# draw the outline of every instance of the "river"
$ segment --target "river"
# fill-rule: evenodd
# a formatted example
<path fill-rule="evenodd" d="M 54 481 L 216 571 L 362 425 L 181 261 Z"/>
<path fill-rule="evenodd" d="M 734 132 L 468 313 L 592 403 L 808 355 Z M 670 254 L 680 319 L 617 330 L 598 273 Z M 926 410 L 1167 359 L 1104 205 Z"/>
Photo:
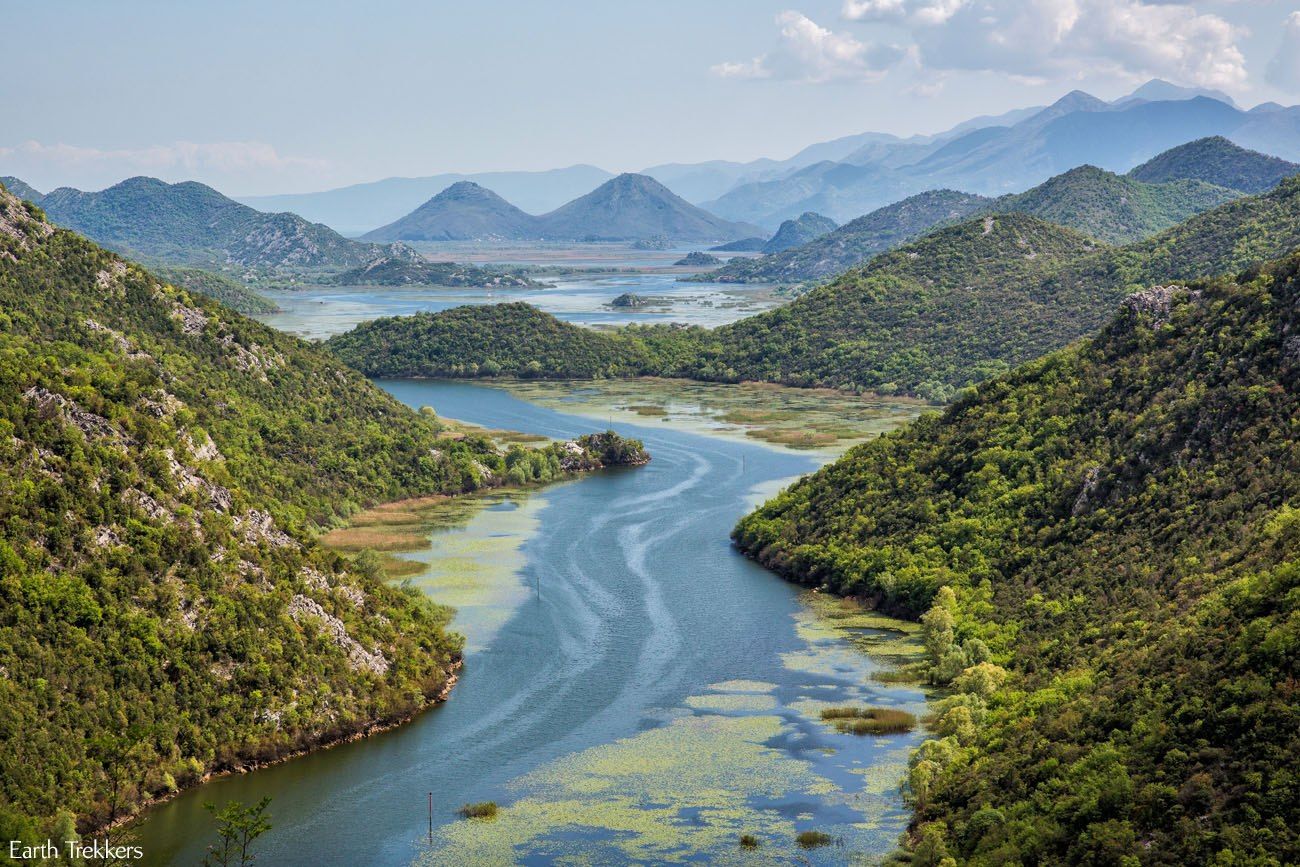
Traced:
<path fill-rule="evenodd" d="M 920 732 L 868 738 L 837 733 L 820 720 L 819 708 L 850 701 L 922 712 L 925 694 L 913 685 L 884 685 L 871 679 L 887 662 L 863 652 L 862 643 L 894 636 L 868 615 L 845 612 L 830 600 L 814 599 L 737 554 L 727 536 L 738 517 L 786 481 L 819 465 L 816 457 L 698 433 L 619 423 L 619 432 L 643 439 L 654 458 L 647 467 L 598 473 L 519 497 L 498 497 L 463 528 L 443 534 L 449 544 L 459 532 L 507 542 L 515 554 L 498 573 L 510 591 L 486 596 L 493 616 L 457 620 L 470 639 L 467 662 L 449 701 L 396 730 L 246 775 L 218 779 L 152 811 L 139 829 L 148 864 L 195 864 L 212 829 L 202 803 L 270 796 L 273 829 L 259 843 L 260 865 L 544 864 L 751 860 L 746 863 L 834 863 L 889 852 L 908 819 L 897 785 Z M 479 425 L 569 438 L 604 425 L 517 398 L 504 390 L 464 383 L 391 381 L 379 383 L 405 403 Z M 496 820 L 462 820 L 454 813 L 463 803 L 490 799 L 503 806 Z M 835 845 L 804 851 L 792 844 L 796 831 L 827 831 Z M 757 856 L 743 855 L 735 843 L 741 833 L 755 833 L 764 845 Z M 527 520 L 493 523 L 520 509 L 528 510 Z M 433 822 L 430 834 L 427 797 L 433 792 Z"/>

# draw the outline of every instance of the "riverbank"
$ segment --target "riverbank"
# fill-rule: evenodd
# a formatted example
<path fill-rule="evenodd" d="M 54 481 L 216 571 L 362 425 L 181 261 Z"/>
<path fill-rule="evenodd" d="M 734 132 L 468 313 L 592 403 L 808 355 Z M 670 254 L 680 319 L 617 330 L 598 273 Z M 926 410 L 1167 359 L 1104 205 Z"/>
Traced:
<path fill-rule="evenodd" d="M 846 853 L 869 859 L 891 851 L 912 815 L 898 792 L 909 751 L 926 736 L 920 730 L 870 738 L 841 733 L 819 718 L 824 704 L 893 707 L 921 716 L 926 694 L 918 685 L 880 682 L 888 653 L 863 653 L 864 621 L 839 619 L 835 630 L 809 606 L 813 600 L 733 550 L 727 533 L 755 499 L 822 464 L 825 452 L 793 450 L 740 434 L 703 436 L 645 417 L 639 424 L 615 425 L 653 451 L 654 462 L 634 472 L 597 473 L 532 491 L 495 491 L 428 504 L 398 523 L 394 508 L 382 528 L 429 539 L 421 549 L 390 552 L 410 564 L 407 579 L 436 602 L 458 607 L 454 628 L 467 636 L 467 661 L 449 701 L 391 732 L 260 771 L 213 781 L 213 789 L 164 804 L 141 828 L 147 865 L 183 865 L 201 859 L 201 840 L 211 822 L 200 802 L 272 798 L 276 826 L 262 841 L 262 860 L 289 865 L 335 862 L 403 867 L 428 854 L 429 793 L 433 792 L 434 846 L 476 864 L 474 832 L 499 853 L 503 835 L 526 840 L 532 864 L 565 857 L 617 863 L 636 860 L 634 835 L 645 834 L 642 861 L 729 860 L 741 832 L 763 839 L 762 856 L 775 863 L 841 864 Z M 412 407 L 433 406 L 443 415 L 561 441 L 593 428 L 592 416 L 568 415 L 478 384 L 395 380 L 381 385 Z M 803 852 L 791 835 L 815 829 L 842 838 L 845 847 Z M 502 808 L 493 822 L 468 822 L 455 813 L 463 804 L 492 800 Z M 699 785 L 686 788 L 668 774 L 645 774 L 659 761 L 678 761 Z"/>

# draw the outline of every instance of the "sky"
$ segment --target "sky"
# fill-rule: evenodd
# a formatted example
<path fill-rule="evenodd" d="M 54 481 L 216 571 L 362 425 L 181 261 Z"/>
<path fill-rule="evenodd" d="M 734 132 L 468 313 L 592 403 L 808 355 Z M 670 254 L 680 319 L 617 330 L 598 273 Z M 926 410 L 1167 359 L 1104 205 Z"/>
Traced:
<path fill-rule="evenodd" d="M 1300 10 L 1296 0 L 779 0 L 683 0 L 570 2 L 257 0 L 0 0 L 9 73 L 0 77 L 0 175 L 16 175 L 42 191 L 64 185 L 96 190 L 135 174 L 204 181 L 233 196 L 312 191 L 387 177 L 496 170 L 538 170 L 584 162 L 623 172 L 663 163 L 786 157 L 814 142 L 871 130 L 903 135 L 938 132 L 973 116 L 1050 102 L 1074 88 L 1113 99 L 1152 77 L 1224 91 L 1246 108 L 1263 101 L 1300 103 Z"/>

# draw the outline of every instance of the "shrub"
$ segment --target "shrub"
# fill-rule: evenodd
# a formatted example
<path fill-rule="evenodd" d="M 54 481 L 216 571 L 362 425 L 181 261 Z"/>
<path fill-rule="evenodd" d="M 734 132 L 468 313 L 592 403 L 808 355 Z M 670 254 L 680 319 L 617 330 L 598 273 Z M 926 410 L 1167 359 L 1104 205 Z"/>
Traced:
<path fill-rule="evenodd" d="M 807 849 L 817 848 L 827 846 L 831 844 L 833 839 L 830 835 L 824 832 L 813 830 L 800 832 L 796 837 L 796 841 L 800 847 Z"/>
<path fill-rule="evenodd" d="M 487 801 L 483 802 L 468 803 L 461 807 L 458 812 L 462 817 L 471 819 L 475 818 L 488 819 L 495 818 L 499 809 L 497 803 L 493 801 Z"/>

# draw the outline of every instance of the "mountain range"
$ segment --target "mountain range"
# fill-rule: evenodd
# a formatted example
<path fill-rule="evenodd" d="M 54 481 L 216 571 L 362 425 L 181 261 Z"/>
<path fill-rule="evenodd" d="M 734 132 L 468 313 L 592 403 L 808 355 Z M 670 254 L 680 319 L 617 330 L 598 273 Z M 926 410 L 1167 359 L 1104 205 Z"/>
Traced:
<path fill-rule="evenodd" d="M 623 174 L 546 214 L 532 216 L 474 182 L 459 182 L 439 193 L 407 216 L 362 236 L 371 241 L 524 240 L 549 241 L 632 241 L 652 239 L 672 243 L 731 241 L 763 232 L 756 226 L 722 220 L 680 198 L 661 183 L 645 175 Z"/>
<path fill-rule="evenodd" d="M 1101 326 L 1126 294 L 1155 284 L 1237 271 L 1300 247 L 1300 179 L 1291 177 L 1269 192 L 1228 202 L 1142 241 L 1112 247 L 1075 231 L 1020 212 L 991 213 L 960 222 L 880 255 L 783 306 L 713 330 L 648 325 L 604 332 L 590 339 L 592 364 L 587 375 L 662 375 L 734 382 L 749 380 L 914 395 L 945 403 L 961 388 L 1060 347 Z M 544 343 L 514 346 L 507 355 L 495 358 L 493 347 L 508 346 L 523 317 L 548 317 L 518 305 L 472 313 L 475 341 L 444 340 L 438 346 L 457 346 L 455 355 L 423 343 L 420 336 L 444 328 L 442 316 L 379 319 L 330 340 L 330 345 L 351 365 L 374 376 L 449 376 L 473 363 L 476 369 L 537 376 L 560 375 L 541 364 L 549 349 Z M 579 375 L 580 365 L 570 359 L 562 374 Z M 534 322 L 530 327 L 541 336 L 552 332 Z"/>
<path fill-rule="evenodd" d="M 915 193 L 945 187 L 992 196 L 1022 191 L 1050 177 L 1086 162 L 1121 174 L 1162 151 L 1195 138 L 1221 134 L 1242 145 L 1300 161 L 1300 108 L 1265 104 L 1243 112 L 1223 93 L 1155 80 L 1110 103 L 1081 92 L 1070 93 L 1050 106 L 1031 106 L 997 115 L 972 118 L 938 134 L 903 137 L 877 132 L 858 133 L 807 146 L 789 158 L 661 164 L 640 170 L 691 202 L 730 220 L 758 223 L 771 232 L 783 221 L 812 210 L 842 223 Z M 242 202 L 267 211 L 289 210 L 353 235 L 393 222 L 455 182 L 469 180 L 488 187 L 527 213 L 545 213 L 614 176 L 594 166 L 579 165 L 550 171 L 445 174 L 422 178 L 393 178 L 316 193 L 242 198 Z"/>
<path fill-rule="evenodd" d="M 575 165 L 565 168 L 533 172 L 511 171 L 462 174 L 453 173 L 414 178 L 397 177 L 320 192 L 245 197 L 238 200 L 264 212 L 289 211 L 330 226 L 339 232 L 354 236 L 395 221 L 447 187 L 462 181 L 469 181 L 495 190 L 519 207 L 531 213 L 541 213 L 551 210 L 614 177 L 613 173 L 588 165 Z"/>
<path fill-rule="evenodd" d="M 976 214 L 1016 211 L 1032 214 L 1112 243 L 1138 240 L 1242 194 L 1266 190 L 1286 176 L 1300 172 L 1299 165 L 1242 148 L 1221 137 L 1211 137 L 1173 148 L 1122 177 L 1088 165 L 1073 169 L 1026 192 L 993 199 L 950 191 L 927 191 L 879 209 L 805 245 L 757 259 L 737 259 L 718 270 L 691 277 L 700 281 L 797 283 L 824 279 L 866 261 L 872 256 L 944 224 Z"/>
<path fill-rule="evenodd" d="M 1107 102 L 1077 91 L 1010 125 L 986 126 L 924 145 L 890 145 L 807 166 L 775 178 L 763 177 L 741 182 L 721 196 L 700 204 L 723 217 L 750 221 L 771 227 L 808 209 L 844 221 L 917 192 L 944 187 L 992 196 L 1024 190 L 1068 169 L 1088 163 L 1121 174 L 1162 152 L 1189 140 L 1221 135 L 1240 145 L 1288 159 L 1300 159 L 1300 107 L 1261 106 L 1246 112 L 1221 98 L 1164 87 L 1146 87 L 1121 100 Z"/>

